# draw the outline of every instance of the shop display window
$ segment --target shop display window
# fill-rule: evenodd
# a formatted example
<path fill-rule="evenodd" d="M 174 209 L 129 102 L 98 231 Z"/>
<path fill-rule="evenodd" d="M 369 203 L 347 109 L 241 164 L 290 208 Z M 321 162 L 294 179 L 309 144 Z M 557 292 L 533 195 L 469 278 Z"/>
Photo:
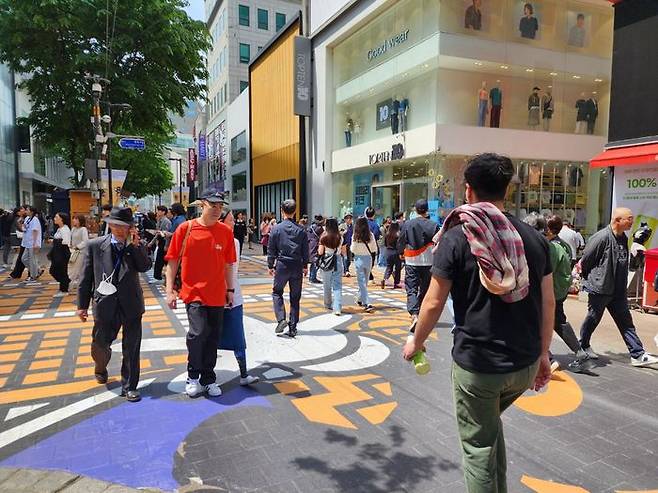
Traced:
<path fill-rule="evenodd" d="M 610 6 L 574 1 L 553 0 L 441 0 L 440 27 L 442 32 L 470 35 L 500 41 L 521 43 L 550 50 L 572 52 L 605 58 L 610 58 L 612 47 L 612 35 L 613 11 Z"/>
<path fill-rule="evenodd" d="M 553 72 L 523 67 L 480 62 L 478 67 L 471 61 L 463 59 L 450 59 L 441 62 L 442 67 L 438 72 L 438 123 L 580 134 L 605 136 L 607 131 L 610 90 L 609 82 L 601 78 Z"/>

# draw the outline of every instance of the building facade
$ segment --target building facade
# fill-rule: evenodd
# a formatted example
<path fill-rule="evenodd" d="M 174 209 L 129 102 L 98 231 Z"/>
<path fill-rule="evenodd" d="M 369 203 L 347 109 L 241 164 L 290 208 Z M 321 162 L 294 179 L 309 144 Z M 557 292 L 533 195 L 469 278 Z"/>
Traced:
<path fill-rule="evenodd" d="M 314 107 L 311 133 L 310 192 L 312 211 L 341 216 L 348 211 L 359 214 L 370 204 L 381 218 L 402 210 L 409 215 L 417 198 L 428 198 L 432 216 L 440 221 L 451 208 L 464 202 L 463 168 L 470 157 L 481 152 L 498 152 L 513 158 L 519 183 L 511 187 L 506 208 L 522 216 L 532 211 L 560 214 L 588 234 L 596 230 L 605 217 L 609 202 L 607 170 L 590 169 L 587 161 L 603 147 L 607 137 L 612 43 L 612 8 L 604 2 L 551 0 L 530 3 L 521 1 L 477 2 L 458 0 L 364 0 L 353 2 L 335 0 L 333 11 L 311 12 L 314 59 Z"/>
<path fill-rule="evenodd" d="M 251 212 L 250 201 L 251 192 L 249 187 L 250 179 L 250 152 L 249 105 L 249 89 L 245 89 L 228 107 L 228 138 L 230 143 L 229 152 L 229 162 L 227 174 L 227 188 L 230 192 L 231 207 L 234 213 L 242 212 L 249 216 Z"/>
<path fill-rule="evenodd" d="M 0 207 L 4 209 L 11 209 L 17 205 L 17 156 L 16 139 L 14 82 L 12 74 L 5 65 L 0 64 Z"/>
<path fill-rule="evenodd" d="M 205 129 L 207 152 L 207 173 L 200 175 L 200 189 L 212 185 L 221 189 L 226 187 L 230 165 L 229 166 L 228 107 L 248 86 L 248 66 L 258 53 L 287 23 L 299 11 L 301 0 L 206 0 L 205 4 L 207 25 L 212 37 L 213 47 L 207 58 L 209 74 Z"/>

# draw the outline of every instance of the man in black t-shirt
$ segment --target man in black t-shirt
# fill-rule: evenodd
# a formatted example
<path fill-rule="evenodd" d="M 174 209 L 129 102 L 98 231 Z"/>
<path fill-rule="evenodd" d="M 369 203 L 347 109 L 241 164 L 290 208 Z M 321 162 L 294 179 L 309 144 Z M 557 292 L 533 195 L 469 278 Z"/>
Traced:
<path fill-rule="evenodd" d="M 518 242 L 522 241 L 527 268 L 528 293 L 516 302 L 488 281 L 487 286 L 499 294 L 494 294 L 482 285 L 488 273 L 486 267 L 481 270 L 477 259 L 470 250 L 479 251 L 467 237 L 463 226 L 454 227 L 444 232 L 434 253 L 431 284 L 422 306 L 414 337 L 404 348 L 404 358 L 409 359 L 422 348 L 443 310 L 448 294 L 452 295 L 455 319 L 452 375 L 457 423 L 463 453 L 465 480 L 468 492 L 506 491 L 506 460 L 501 413 L 529 388 L 540 389 L 550 380 L 549 347 L 553 330 L 555 303 L 548 242 L 541 234 L 507 213 L 503 217 L 490 205 L 491 214 L 495 211 L 497 221 L 502 220 Z M 488 202 L 502 211 L 505 194 L 514 171 L 511 159 L 493 154 L 485 154 L 474 157 L 464 171 L 467 203 L 475 208 L 479 202 Z M 518 274 L 515 270 L 516 289 L 525 282 L 525 269 L 522 261 Z M 487 250 L 496 259 L 501 255 L 497 242 Z M 500 244 L 507 245 L 508 238 L 488 228 L 489 234 L 500 238 Z M 511 261 L 511 249 L 505 249 L 505 255 Z"/>

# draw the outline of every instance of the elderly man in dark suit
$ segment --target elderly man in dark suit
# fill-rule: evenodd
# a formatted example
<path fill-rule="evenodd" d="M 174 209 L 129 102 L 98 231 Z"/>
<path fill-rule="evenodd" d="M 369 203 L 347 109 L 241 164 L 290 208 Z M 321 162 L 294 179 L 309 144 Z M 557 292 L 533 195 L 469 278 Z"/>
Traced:
<path fill-rule="evenodd" d="M 104 221 L 109 225 L 110 233 L 88 242 L 78 292 L 78 316 L 84 323 L 87 319 L 89 305 L 93 298 L 94 323 L 91 347 L 91 354 L 95 364 L 95 374 L 97 382 L 104 385 L 108 379 L 107 366 L 111 357 L 111 345 L 117 337 L 120 328 L 123 328 L 122 343 L 123 360 L 121 369 L 122 383 L 122 395 L 132 402 L 140 401 L 140 395 L 137 390 L 140 368 L 140 350 L 142 330 L 142 316 L 145 310 L 143 292 L 139 282 L 139 273 L 150 269 L 151 263 L 146 246 L 141 242 L 134 225 L 132 209 L 115 207 Z"/>

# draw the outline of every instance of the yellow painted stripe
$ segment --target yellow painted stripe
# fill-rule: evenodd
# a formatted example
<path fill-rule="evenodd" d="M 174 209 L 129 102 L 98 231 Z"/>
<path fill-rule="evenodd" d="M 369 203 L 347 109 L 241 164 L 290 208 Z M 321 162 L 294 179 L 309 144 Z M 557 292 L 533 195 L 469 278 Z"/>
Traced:
<path fill-rule="evenodd" d="M 19 360 L 22 353 L 8 353 L 6 354 L 0 354 L 0 362 L 12 362 L 17 361 Z"/>
<path fill-rule="evenodd" d="M 33 334 L 19 334 L 15 335 L 7 336 L 4 340 L 4 342 L 10 342 L 29 341 L 33 336 Z"/>
<path fill-rule="evenodd" d="M 68 344 L 68 339 L 54 339 L 50 340 L 43 340 L 40 345 L 40 348 L 49 348 L 64 347 Z"/>
<path fill-rule="evenodd" d="M 27 385 L 40 383 L 49 382 L 57 380 L 58 375 L 57 371 L 48 372 L 29 374 L 23 379 L 23 383 Z"/>
<path fill-rule="evenodd" d="M 0 374 L 7 374 L 12 372 L 15 366 L 14 364 L 2 364 L 4 365 L 0 365 Z"/>
<path fill-rule="evenodd" d="M 64 337 L 68 337 L 70 335 L 70 331 L 56 331 L 58 332 L 53 332 L 45 334 L 44 333 L 44 338 L 48 339 Z"/>
<path fill-rule="evenodd" d="M 152 331 L 154 335 L 158 336 L 175 335 L 176 335 L 176 331 L 173 329 L 158 329 Z"/>
<path fill-rule="evenodd" d="M 35 354 L 35 359 L 46 358 L 56 357 L 59 356 L 63 356 L 63 355 L 65 351 L 62 347 L 62 349 L 50 349 L 37 351 L 36 356 Z"/>
<path fill-rule="evenodd" d="M 165 356 L 164 359 L 165 364 L 170 365 L 182 364 L 187 362 L 187 358 L 188 358 L 187 354 L 179 354 L 177 355 L 173 355 Z"/>
<path fill-rule="evenodd" d="M 0 352 L 22 351 L 27 347 L 27 343 L 15 343 L 11 344 L 0 344 Z"/>
<path fill-rule="evenodd" d="M 29 368 L 30 371 L 37 370 L 45 369 L 58 368 L 61 364 L 61 359 L 53 359 L 49 360 L 33 361 Z"/>
<path fill-rule="evenodd" d="M 0 392 L 0 404 L 6 404 L 34 400 L 59 396 L 77 394 L 99 386 L 99 384 L 94 379 L 86 381 L 61 384 L 57 384 L 39 387 L 35 387 L 23 389 L 19 389 L 5 392 Z"/>

